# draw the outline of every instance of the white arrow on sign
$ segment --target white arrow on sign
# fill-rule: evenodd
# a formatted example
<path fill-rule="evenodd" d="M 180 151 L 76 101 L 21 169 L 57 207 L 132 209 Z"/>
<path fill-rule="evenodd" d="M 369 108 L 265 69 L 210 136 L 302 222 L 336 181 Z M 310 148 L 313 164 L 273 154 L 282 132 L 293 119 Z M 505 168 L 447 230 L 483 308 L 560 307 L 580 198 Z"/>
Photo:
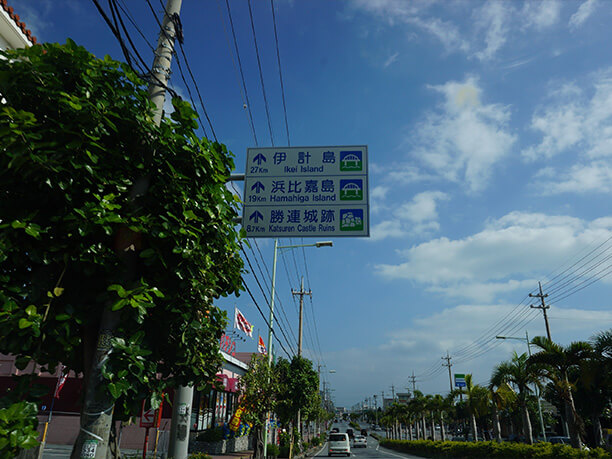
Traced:
<path fill-rule="evenodd" d="M 155 410 L 151 408 L 147 410 L 142 412 L 140 424 L 141 427 L 153 427 L 155 420 L 155 418 L 156 410 Z"/>

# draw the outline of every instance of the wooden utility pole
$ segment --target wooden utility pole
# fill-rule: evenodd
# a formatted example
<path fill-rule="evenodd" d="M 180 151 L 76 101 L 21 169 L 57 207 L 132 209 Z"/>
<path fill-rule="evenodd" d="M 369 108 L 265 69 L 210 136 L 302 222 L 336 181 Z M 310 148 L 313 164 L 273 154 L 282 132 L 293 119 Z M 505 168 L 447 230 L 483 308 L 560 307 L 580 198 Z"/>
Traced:
<path fill-rule="evenodd" d="M 95 352 L 86 382 L 86 389 L 81 416 L 79 433 L 71 454 L 71 459 L 77 459 L 85 457 L 95 459 L 106 459 L 114 409 L 114 400 L 110 395 L 106 386 L 107 382 L 102 374 L 102 367 L 111 349 L 111 343 L 116 333 L 120 317 L 120 311 L 112 311 L 107 306 L 102 313 Z M 170 66 L 173 52 L 175 33 L 174 20 L 179 14 L 182 0 L 167 0 L 163 22 L 163 28 L 160 32 L 160 36 L 151 73 L 152 79 L 149 88 L 149 97 L 156 107 L 153 121 L 158 127 L 161 123 L 162 113 L 166 90 L 170 75 Z M 124 261 L 124 279 L 128 282 L 137 276 L 136 267 L 138 254 L 133 244 L 128 241 L 124 247 L 115 247 Z M 142 194 L 148 189 L 148 180 L 143 177 L 136 181 L 133 191 Z M 182 459 L 187 457 L 186 447 L 184 456 L 174 455 L 175 459 Z"/>
<path fill-rule="evenodd" d="M 298 356 L 302 357 L 301 356 L 302 350 L 302 346 L 303 314 L 303 301 L 304 295 L 308 295 L 312 297 L 312 293 L 310 289 L 308 292 L 304 291 L 304 280 L 302 276 L 301 281 L 301 287 L 300 291 L 296 291 L 292 289 L 292 294 L 300 296 L 299 322 L 298 350 Z"/>
<path fill-rule="evenodd" d="M 552 341 L 549 324 L 546 310 L 551 306 L 546 305 L 544 300 L 549 294 L 543 294 L 541 283 L 539 281 L 539 294 L 529 294 L 529 297 L 535 297 L 541 299 L 541 305 L 535 306 L 537 305 L 532 305 L 529 307 L 536 309 L 542 309 L 545 323 L 548 340 Z"/>

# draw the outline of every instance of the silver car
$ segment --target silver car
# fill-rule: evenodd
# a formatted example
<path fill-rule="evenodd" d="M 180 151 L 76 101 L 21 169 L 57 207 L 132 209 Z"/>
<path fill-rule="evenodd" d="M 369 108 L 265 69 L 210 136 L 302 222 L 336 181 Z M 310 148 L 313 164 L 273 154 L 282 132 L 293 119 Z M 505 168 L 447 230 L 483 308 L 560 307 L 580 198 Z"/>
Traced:
<path fill-rule="evenodd" d="M 365 436 L 361 435 L 356 435 L 354 438 L 353 443 L 353 447 L 356 448 L 361 447 L 366 448 L 367 446 L 367 439 Z"/>

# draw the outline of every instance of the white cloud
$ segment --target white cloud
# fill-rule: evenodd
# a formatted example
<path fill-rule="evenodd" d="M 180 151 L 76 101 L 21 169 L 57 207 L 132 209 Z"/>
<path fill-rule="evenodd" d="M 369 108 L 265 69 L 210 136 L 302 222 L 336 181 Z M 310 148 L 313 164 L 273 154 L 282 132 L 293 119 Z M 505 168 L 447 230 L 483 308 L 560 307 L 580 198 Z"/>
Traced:
<path fill-rule="evenodd" d="M 404 237 L 408 235 L 423 235 L 439 229 L 437 209 L 437 202 L 448 199 L 448 194 L 438 191 L 427 191 L 415 195 L 411 201 L 402 204 L 398 206 L 389 219 L 377 224 L 372 227 L 370 241 L 377 241 L 389 238 L 397 238 Z M 383 194 L 382 190 L 378 191 L 377 195 L 385 195 L 387 190 L 385 189 Z"/>
<path fill-rule="evenodd" d="M 552 169 L 548 167 L 539 173 L 540 178 L 548 174 L 551 180 L 542 187 L 543 193 L 550 194 L 566 192 L 608 192 L 612 187 L 612 68 L 589 77 L 591 81 L 587 84 L 567 83 L 553 89 L 548 97 L 546 105 L 542 104 L 535 112 L 531 121 L 531 129 L 541 135 L 540 142 L 525 148 L 522 153 L 527 160 L 533 161 L 551 158 L 560 155 L 574 155 L 575 163 L 566 169 L 556 170 L 554 175 L 550 174 Z"/>
<path fill-rule="evenodd" d="M 480 303 L 460 305 L 433 312 L 423 305 L 414 305 L 423 312 L 409 323 L 400 325 L 393 321 L 389 327 L 387 311 L 383 306 L 381 316 L 385 317 L 387 333 L 385 341 L 374 347 L 353 348 L 325 353 L 324 361 L 337 371 L 331 379 L 333 387 L 343 387 L 342 393 L 336 393 L 338 404 L 345 405 L 363 399 L 363 394 L 380 393 L 382 380 L 387 386 L 394 384 L 397 390 L 403 390 L 413 371 L 417 378 L 417 389 L 427 393 L 447 393 L 449 389 L 448 373 L 441 358 L 448 351 L 451 357 L 453 372 L 473 374 L 476 384 L 487 384 L 495 365 L 510 359 L 513 351 L 520 353 L 527 352 L 526 342 L 519 340 L 495 340 L 496 335 L 523 337 L 527 331 L 530 337 L 545 335 L 544 323 L 540 312 L 532 310 L 525 304 L 517 308 L 517 304 L 500 304 Z M 596 333 L 612 328 L 612 311 L 589 308 L 562 308 L 554 306 L 548 311 L 553 340 L 562 344 L 568 344 L 572 341 L 587 340 Z"/>
<path fill-rule="evenodd" d="M 612 232 L 598 220 L 592 224 L 569 216 L 558 216 L 535 213 L 512 212 L 498 219 L 487 222 L 483 230 L 465 238 L 452 240 L 445 237 L 431 240 L 398 252 L 406 261 L 396 264 L 380 264 L 375 267 L 376 273 L 389 280 L 411 280 L 423 284 L 431 291 L 442 292 L 449 296 L 491 301 L 497 295 L 525 287 L 525 281 L 542 277 L 596 240 L 606 240 Z"/>
<path fill-rule="evenodd" d="M 508 23 L 510 11 L 505 7 L 505 3 L 499 2 L 487 2 L 475 13 L 477 29 L 485 29 L 485 49 L 476 53 L 475 56 L 481 60 L 490 60 L 506 42 L 508 33 Z"/>
<path fill-rule="evenodd" d="M 517 3 L 497 0 L 487 1 L 477 6 L 472 2 L 452 2 L 389 0 L 353 0 L 350 4 L 353 9 L 369 14 L 393 27 L 405 27 L 407 36 L 411 39 L 417 39 L 422 31 L 437 40 L 447 53 L 460 52 L 471 58 L 487 61 L 494 59 L 506 45 L 511 37 L 518 40 L 528 40 L 525 32 L 528 28 L 540 34 L 559 23 L 562 4 L 559 0 L 543 0 L 526 2 L 522 8 L 517 8 Z M 464 17 L 467 21 L 456 20 Z"/>
<path fill-rule="evenodd" d="M 424 173 L 416 166 L 412 164 L 405 164 L 395 164 L 390 169 L 385 171 L 386 177 L 389 181 L 397 182 L 403 184 L 410 184 L 432 179 L 432 176 Z"/>
<path fill-rule="evenodd" d="M 581 26 L 593 13 L 595 9 L 597 4 L 597 0 L 587 0 L 581 4 L 577 11 L 572 15 L 569 21 L 569 25 L 571 29 L 575 29 Z"/>
<path fill-rule="evenodd" d="M 370 210 L 372 214 L 376 214 L 381 212 L 386 209 L 385 202 L 386 196 L 390 188 L 383 186 L 377 186 L 372 189 L 369 194 L 370 200 Z"/>
<path fill-rule="evenodd" d="M 438 112 L 428 114 L 425 120 L 416 126 L 410 140 L 412 144 L 412 156 L 438 175 L 455 182 L 464 182 L 470 192 L 481 191 L 486 185 L 496 164 L 508 155 L 517 138 L 507 128 L 510 115 L 508 107 L 495 104 L 482 105 L 481 100 L 481 90 L 475 78 L 469 78 L 463 82 L 451 82 L 431 88 L 445 96 L 445 101 Z"/>
<path fill-rule="evenodd" d="M 521 12 L 521 15 L 523 22 L 525 28 L 532 27 L 541 30 L 552 26 L 558 23 L 560 17 L 561 7 L 561 3 L 557 0 L 543 0 L 539 1 L 526 2 Z"/>
<path fill-rule="evenodd" d="M 537 189 L 540 195 L 553 195 L 563 193 L 585 193 L 589 192 L 606 193 L 612 192 L 612 164 L 608 161 L 594 161 L 587 164 L 576 164 L 567 170 L 561 171 L 557 171 L 553 168 L 544 168 L 534 177 L 539 178 L 545 178 L 547 179 L 537 182 Z"/>
<path fill-rule="evenodd" d="M 423 192 L 416 195 L 411 202 L 405 203 L 397 209 L 396 214 L 401 220 L 407 220 L 413 222 L 419 223 L 430 220 L 437 220 L 438 216 L 436 208 L 437 201 L 449 199 L 448 194 L 438 191 L 434 191 L 432 192 Z"/>
<path fill-rule="evenodd" d="M 393 64 L 393 63 L 397 61 L 399 54 L 399 52 L 397 52 L 393 54 L 384 62 L 383 67 L 384 68 L 386 68 Z"/>

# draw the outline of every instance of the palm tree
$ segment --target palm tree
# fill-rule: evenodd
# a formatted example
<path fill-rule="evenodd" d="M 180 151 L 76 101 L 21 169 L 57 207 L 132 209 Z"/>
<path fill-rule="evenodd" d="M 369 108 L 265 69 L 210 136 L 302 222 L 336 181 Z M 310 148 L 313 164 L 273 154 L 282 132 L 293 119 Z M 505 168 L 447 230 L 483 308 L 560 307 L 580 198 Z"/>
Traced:
<path fill-rule="evenodd" d="M 527 403 L 528 396 L 531 391 L 529 385 L 534 384 L 539 384 L 539 374 L 538 367 L 534 365 L 527 366 L 528 355 L 525 353 L 518 355 L 515 351 L 511 361 L 502 362 L 493 370 L 492 380 L 505 382 L 513 384 L 518 388 L 518 399 L 522 413 L 523 423 L 523 431 L 528 444 L 533 444 L 533 433 Z"/>
<path fill-rule="evenodd" d="M 499 417 L 499 411 L 511 404 L 516 400 L 516 394 L 504 379 L 500 373 L 494 372 L 491 377 L 491 379 L 488 387 L 490 392 L 490 397 L 493 409 L 493 424 L 495 440 L 498 442 L 502 442 L 501 433 L 501 429 Z"/>
<path fill-rule="evenodd" d="M 569 380 L 568 373 L 570 369 L 580 367 L 583 362 L 593 355 L 593 348 L 589 343 L 581 341 L 573 342 L 566 347 L 553 342 L 546 337 L 536 336 L 531 342 L 542 350 L 534 354 L 526 361 L 528 366 L 539 366 L 544 370 L 543 375 L 554 384 L 560 397 L 564 401 L 569 425 L 570 438 L 572 446 L 576 448 L 582 448 L 582 440 L 580 435 L 583 428 L 582 421 L 576 410 L 572 392 L 573 386 Z"/>
<path fill-rule="evenodd" d="M 476 418 L 483 416 L 488 413 L 488 401 L 489 397 L 487 388 L 473 383 L 472 376 L 470 373 L 465 375 L 467 403 L 465 404 L 470 415 L 470 430 L 473 437 L 474 441 L 478 441 L 478 434 Z M 450 392 L 456 396 L 460 393 L 455 390 Z"/>
<path fill-rule="evenodd" d="M 445 442 L 444 414 L 448 408 L 446 398 L 439 394 L 435 394 L 430 402 L 433 415 L 437 416 L 440 422 L 440 428 L 441 440 Z M 432 421 L 432 431 L 435 432 L 435 429 Z M 434 437 L 435 440 L 435 434 Z"/>
<path fill-rule="evenodd" d="M 576 403 L 582 408 L 582 412 L 590 417 L 596 446 L 601 446 L 603 442 L 603 433 L 600 419 L 608 405 L 612 397 L 612 329 L 597 334 L 590 339 L 594 351 L 592 357 L 580 367 L 580 376 L 577 382 Z"/>

